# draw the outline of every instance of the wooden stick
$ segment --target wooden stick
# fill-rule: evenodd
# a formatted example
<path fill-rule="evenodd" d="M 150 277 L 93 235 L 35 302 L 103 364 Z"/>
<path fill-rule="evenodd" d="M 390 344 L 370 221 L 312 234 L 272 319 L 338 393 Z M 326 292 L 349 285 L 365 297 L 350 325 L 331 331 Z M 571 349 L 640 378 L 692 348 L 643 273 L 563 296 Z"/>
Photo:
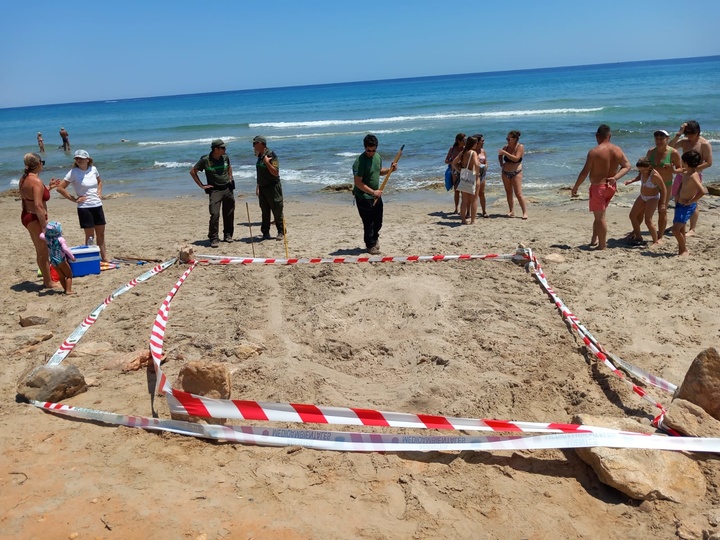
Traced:
<path fill-rule="evenodd" d="M 253 258 L 255 258 L 254 241 L 252 232 L 251 225 L 249 210 L 249 206 L 247 202 L 246 203 L 246 209 L 248 220 L 248 225 L 250 232 L 251 245 L 252 247 Z"/>
<path fill-rule="evenodd" d="M 164 262 L 164 261 L 160 259 L 146 258 L 131 257 L 125 256 L 117 256 L 116 259 L 122 259 L 132 261 L 154 262 L 159 263 Z"/>
<path fill-rule="evenodd" d="M 401 158 L 404 147 L 404 145 L 402 145 L 399 151 L 396 155 L 391 165 L 390 169 L 384 179 L 379 189 L 381 191 L 383 191 L 389 179 L 389 178 L 393 171 L 393 166 L 396 165 L 400 158 Z M 373 207 L 378 202 L 379 196 L 373 202 Z"/>
<path fill-rule="evenodd" d="M 286 259 L 289 259 L 288 250 L 288 244 L 286 228 L 285 223 L 285 219 L 284 210 L 283 213 L 283 234 L 285 250 Z"/>

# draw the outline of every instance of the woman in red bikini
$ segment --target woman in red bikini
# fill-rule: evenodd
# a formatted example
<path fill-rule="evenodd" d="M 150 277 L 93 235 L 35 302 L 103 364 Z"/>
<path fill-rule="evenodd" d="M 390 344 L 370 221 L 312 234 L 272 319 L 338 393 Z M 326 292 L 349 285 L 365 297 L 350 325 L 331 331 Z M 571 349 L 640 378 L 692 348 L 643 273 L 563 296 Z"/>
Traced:
<path fill-rule="evenodd" d="M 59 182 L 51 182 L 49 188 L 45 186 L 39 176 L 45 163 L 37 153 L 29 153 L 24 156 L 25 169 L 19 183 L 19 188 L 22 206 L 21 222 L 29 232 L 35 248 L 38 267 L 42 273 L 44 287 L 51 288 L 55 286 L 51 280 L 50 271 L 49 256 L 46 242 L 39 237 L 44 230 L 48 222 L 47 202 L 50 198 L 50 190 L 56 187 Z"/>

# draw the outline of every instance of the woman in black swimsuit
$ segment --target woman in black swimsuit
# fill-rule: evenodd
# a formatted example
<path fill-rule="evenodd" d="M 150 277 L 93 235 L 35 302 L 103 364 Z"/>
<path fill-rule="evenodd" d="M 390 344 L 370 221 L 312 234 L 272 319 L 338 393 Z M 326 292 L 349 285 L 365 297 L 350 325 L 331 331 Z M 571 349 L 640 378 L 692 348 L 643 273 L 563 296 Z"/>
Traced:
<path fill-rule="evenodd" d="M 521 165 L 524 154 L 524 145 L 519 143 L 520 131 L 510 131 L 506 139 L 507 143 L 498 153 L 499 162 L 502 170 L 502 179 L 507 198 L 509 210 L 508 217 L 514 217 L 514 201 L 513 194 L 517 199 L 522 211 L 522 219 L 528 219 L 526 202 L 522 194 L 522 167 Z"/>

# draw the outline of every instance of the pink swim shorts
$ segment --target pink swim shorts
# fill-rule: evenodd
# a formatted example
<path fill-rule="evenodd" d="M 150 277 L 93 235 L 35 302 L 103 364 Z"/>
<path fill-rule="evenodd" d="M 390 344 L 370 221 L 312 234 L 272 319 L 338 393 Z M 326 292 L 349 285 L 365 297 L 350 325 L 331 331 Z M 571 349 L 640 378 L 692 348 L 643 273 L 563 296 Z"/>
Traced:
<path fill-rule="evenodd" d="M 592 212 L 606 210 L 610 201 L 616 192 L 616 186 L 608 184 L 592 184 L 590 187 L 589 210 Z"/>

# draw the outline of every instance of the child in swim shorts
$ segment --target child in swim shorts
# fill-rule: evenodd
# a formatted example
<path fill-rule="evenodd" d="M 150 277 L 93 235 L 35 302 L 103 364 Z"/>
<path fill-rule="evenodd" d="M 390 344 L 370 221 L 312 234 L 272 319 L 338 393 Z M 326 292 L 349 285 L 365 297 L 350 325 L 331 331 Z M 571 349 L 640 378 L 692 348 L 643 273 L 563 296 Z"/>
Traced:
<path fill-rule="evenodd" d="M 699 152 L 692 150 L 682 154 L 682 162 L 683 166 L 682 175 L 682 179 L 676 197 L 676 204 L 673 222 L 673 233 L 678 243 L 678 255 L 684 257 L 689 255 L 686 243 L 686 235 L 685 226 L 693 214 L 697 206 L 697 201 L 705 195 L 705 189 L 702 184 L 699 174 L 695 169 L 702 163 L 702 158 Z"/>

